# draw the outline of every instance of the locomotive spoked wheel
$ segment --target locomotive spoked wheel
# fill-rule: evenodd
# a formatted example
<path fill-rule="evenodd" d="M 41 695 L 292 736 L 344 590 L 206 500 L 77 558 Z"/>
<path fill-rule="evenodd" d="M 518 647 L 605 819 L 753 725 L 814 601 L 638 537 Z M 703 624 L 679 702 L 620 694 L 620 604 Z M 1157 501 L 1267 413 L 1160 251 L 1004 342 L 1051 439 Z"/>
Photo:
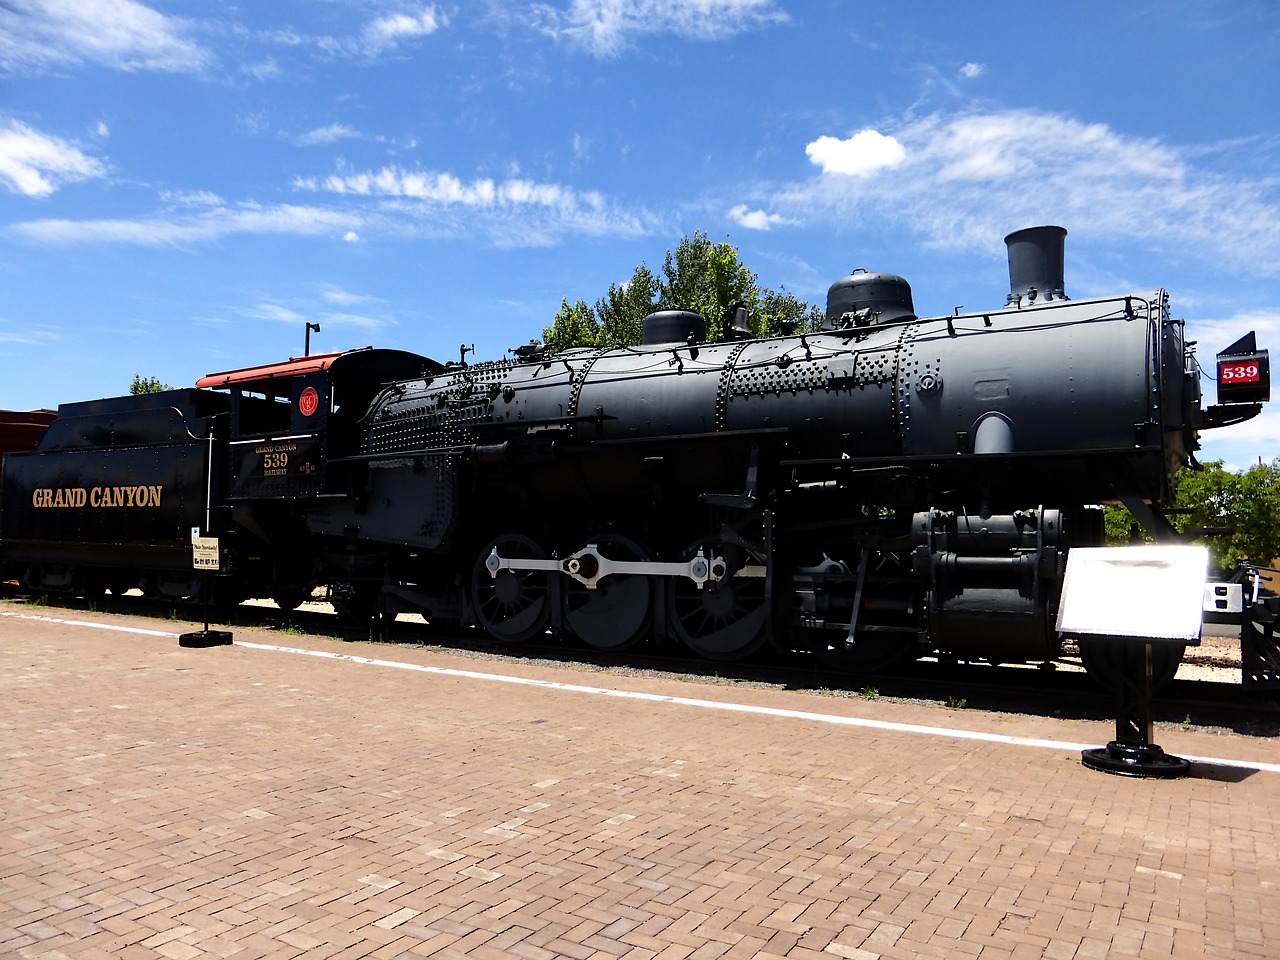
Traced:
<path fill-rule="evenodd" d="M 655 588 L 652 576 L 621 574 L 612 574 L 599 580 L 594 590 L 570 578 L 563 579 L 565 623 L 576 636 L 593 649 L 606 651 L 619 651 L 631 648 L 645 638 L 650 628 Z M 593 543 L 602 558 L 617 561 L 647 561 L 651 558 L 641 545 L 621 535 L 610 534 L 588 539 L 578 549 Z"/>
<path fill-rule="evenodd" d="M 700 545 L 708 557 L 722 557 L 727 562 L 728 572 L 721 580 L 707 583 L 700 589 L 688 577 L 674 577 L 669 581 L 668 600 L 670 623 L 676 634 L 694 652 L 707 659 L 723 661 L 740 660 L 759 650 L 765 641 L 767 624 L 766 581 L 763 576 L 735 576 L 744 566 L 763 567 L 763 562 L 745 548 L 706 540 L 689 551 L 684 559 L 693 559 Z"/>
<path fill-rule="evenodd" d="M 496 576 L 490 574 L 485 563 L 495 548 L 503 559 L 547 559 L 547 554 L 537 542 L 523 535 L 507 534 L 489 541 L 478 554 L 471 576 L 471 596 L 477 623 L 494 639 L 507 643 L 519 643 L 545 632 L 550 620 L 551 608 L 548 572 L 501 569 Z"/>
<path fill-rule="evenodd" d="M 1082 639 L 1078 641 L 1082 664 L 1090 678 L 1104 690 L 1115 691 L 1125 677 L 1136 679 L 1142 674 L 1144 652 L 1142 643 L 1133 643 Z M 1173 680 L 1185 652 L 1183 644 L 1152 644 L 1152 692 L 1157 693 Z"/>

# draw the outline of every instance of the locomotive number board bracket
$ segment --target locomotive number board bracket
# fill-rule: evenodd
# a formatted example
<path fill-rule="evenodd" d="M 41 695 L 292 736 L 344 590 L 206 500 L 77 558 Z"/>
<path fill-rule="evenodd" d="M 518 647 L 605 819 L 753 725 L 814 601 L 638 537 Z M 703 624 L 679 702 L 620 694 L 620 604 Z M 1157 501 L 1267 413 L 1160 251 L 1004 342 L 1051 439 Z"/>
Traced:
<path fill-rule="evenodd" d="M 1255 335 L 1251 332 L 1216 356 L 1216 367 L 1218 390 L 1218 403 L 1223 404 L 1260 403 L 1270 400 L 1269 351 L 1257 349 Z"/>

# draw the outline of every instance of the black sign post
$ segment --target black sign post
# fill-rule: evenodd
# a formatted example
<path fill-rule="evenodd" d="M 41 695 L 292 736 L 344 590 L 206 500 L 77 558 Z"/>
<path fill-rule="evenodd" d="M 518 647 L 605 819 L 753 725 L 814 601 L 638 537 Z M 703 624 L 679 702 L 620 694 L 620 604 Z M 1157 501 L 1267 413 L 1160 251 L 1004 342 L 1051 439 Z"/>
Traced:
<path fill-rule="evenodd" d="M 179 636 L 179 645 L 183 647 L 200 648 L 232 644 L 232 635 L 230 631 L 210 630 L 210 621 L 211 586 L 209 578 L 210 572 L 216 572 L 221 568 L 218 538 L 193 536 L 192 540 L 193 560 L 193 568 L 202 573 L 202 591 L 204 595 L 204 627 L 202 631 L 186 633 Z"/>

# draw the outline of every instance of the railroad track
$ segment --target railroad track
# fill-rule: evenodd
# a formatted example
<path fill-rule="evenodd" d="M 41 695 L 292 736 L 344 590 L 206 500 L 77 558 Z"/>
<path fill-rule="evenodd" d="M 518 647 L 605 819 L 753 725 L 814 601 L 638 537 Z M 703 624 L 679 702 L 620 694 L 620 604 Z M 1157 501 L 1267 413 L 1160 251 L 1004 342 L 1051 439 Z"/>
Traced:
<path fill-rule="evenodd" d="M 673 675 L 723 686 L 748 686 L 801 691 L 820 697 L 875 699 L 933 703 L 955 711 L 998 712 L 1069 719 L 1112 720 L 1116 714 L 1114 696 L 1097 688 L 1071 656 L 1050 670 L 1036 665 L 993 665 L 926 658 L 890 672 L 856 673 L 834 670 L 803 654 L 765 650 L 747 662 L 719 663 L 699 658 L 674 647 L 639 647 L 614 654 L 560 641 L 501 644 L 473 629 L 437 627 L 411 619 L 395 621 L 386 644 L 437 648 L 482 660 L 542 662 L 592 673 Z M 1200 654 L 1192 647 L 1184 664 L 1194 666 L 1195 679 L 1176 678 L 1152 705 L 1155 722 L 1186 728 L 1217 728 L 1252 736 L 1280 736 L 1280 691 L 1243 691 L 1238 661 Z M 374 640 L 369 630 L 340 622 L 327 605 L 316 603 L 286 613 L 273 605 L 244 604 L 236 608 L 228 624 L 311 634 L 347 641 Z M 90 603 L 69 598 L 55 601 L 60 609 L 88 609 L 168 620 L 175 616 L 175 604 L 129 596 Z M 177 606 L 176 615 L 185 620 L 198 619 L 199 607 Z M 20 603 L 28 599 L 9 589 L 0 595 Z"/>

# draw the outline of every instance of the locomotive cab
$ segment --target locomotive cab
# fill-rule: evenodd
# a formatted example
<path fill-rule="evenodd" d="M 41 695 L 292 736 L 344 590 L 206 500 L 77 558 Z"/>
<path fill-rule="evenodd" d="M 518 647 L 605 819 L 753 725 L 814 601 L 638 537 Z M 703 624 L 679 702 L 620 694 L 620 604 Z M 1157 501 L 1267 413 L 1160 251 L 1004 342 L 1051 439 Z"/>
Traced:
<path fill-rule="evenodd" d="M 347 458 L 358 452 L 356 423 L 377 390 L 389 382 L 423 376 L 440 368 L 434 361 L 404 351 L 365 349 L 297 358 L 284 362 L 207 375 L 196 386 L 230 390 L 230 421 L 228 499 L 233 501 L 294 500 L 349 492 L 350 470 L 332 468 L 333 460 L 348 464 Z"/>
<path fill-rule="evenodd" d="M 436 362 L 404 351 L 365 349 L 296 358 L 284 362 L 207 375 L 196 382 L 199 387 L 229 390 L 230 428 L 227 448 L 225 501 L 230 510 L 232 526 L 247 535 L 248 551 L 258 563 L 269 567 L 270 597 L 282 608 L 291 609 L 303 602 L 323 579 L 307 541 L 306 514 L 317 502 L 350 497 L 358 490 L 365 464 L 360 458 L 360 419 L 374 396 L 387 382 L 424 376 L 441 368 Z"/>

